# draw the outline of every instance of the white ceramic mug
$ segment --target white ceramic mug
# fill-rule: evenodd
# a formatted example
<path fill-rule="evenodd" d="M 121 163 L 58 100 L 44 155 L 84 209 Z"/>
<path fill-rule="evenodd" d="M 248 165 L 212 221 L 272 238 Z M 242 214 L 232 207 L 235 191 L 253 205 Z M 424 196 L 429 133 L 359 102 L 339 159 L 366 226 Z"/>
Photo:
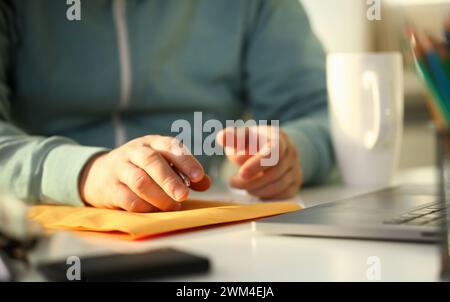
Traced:
<path fill-rule="evenodd" d="M 400 53 L 334 53 L 327 56 L 327 82 L 329 97 L 329 109 L 331 133 L 339 168 L 346 184 L 353 186 L 387 186 L 391 184 L 397 167 L 401 145 L 403 126 L 403 62 Z"/>

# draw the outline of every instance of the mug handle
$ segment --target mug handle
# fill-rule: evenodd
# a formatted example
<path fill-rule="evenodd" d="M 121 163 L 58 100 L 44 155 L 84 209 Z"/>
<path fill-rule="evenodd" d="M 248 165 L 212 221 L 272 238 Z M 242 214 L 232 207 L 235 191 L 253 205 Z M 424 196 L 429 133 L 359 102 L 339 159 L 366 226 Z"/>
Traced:
<path fill-rule="evenodd" d="M 385 98 L 381 98 L 380 93 L 380 81 L 378 76 L 376 72 L 372 70 L 365 70 L 362 75 L 362 79 L 364 88 L 368 90 L 370 89 L 372 94 L 373 114 L 374 115 L 372 129 L 365 134 L 364 140 L 364 144 L 366 148 L 370 150 L 374 148 L 378 145 L 380 141 L 380 137 L 384 137 L 387 131 L 387 126 L 386 119 L 382 119 L 382 108 L 386 108 L 384 103 L 383 105 L 382 103 Z"/>

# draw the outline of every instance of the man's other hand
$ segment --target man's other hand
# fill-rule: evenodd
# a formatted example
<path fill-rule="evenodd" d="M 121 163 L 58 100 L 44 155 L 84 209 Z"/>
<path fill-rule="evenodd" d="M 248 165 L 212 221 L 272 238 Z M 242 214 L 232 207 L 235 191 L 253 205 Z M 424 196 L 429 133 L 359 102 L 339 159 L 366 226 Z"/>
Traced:
<path fill-rule="evenodd" d="M 302 173 L 298 154 L 295 146 L 288 136 L 282 129 L 278 128 L 274 129 L 269 126 L 246 127 L 245 131 L 237 131 L 237 128 L 226 128 L 217 134 L 217 142 L 225 147 L 225 153 L 230 161 L 240 166 L 237 175 L 232 176 L 230 180 L 230 185 L 236 188 L 245 190 L 252 195 L 264 199 L 280 199 L 289 198 L 295 196 L 301 187 L 302 181 Z M 258 139 L 256 151 L 252 155 L 250 144 L 255 141 L 250 135 L 263 139 Z M 273 157 L 278 160 L 269 165 L 262 164 L 264 160 Z M 240 140 L 244 141 L 245 149 L 237 143 Z M 279 152 L 275 158 L 273 152 Z"/>

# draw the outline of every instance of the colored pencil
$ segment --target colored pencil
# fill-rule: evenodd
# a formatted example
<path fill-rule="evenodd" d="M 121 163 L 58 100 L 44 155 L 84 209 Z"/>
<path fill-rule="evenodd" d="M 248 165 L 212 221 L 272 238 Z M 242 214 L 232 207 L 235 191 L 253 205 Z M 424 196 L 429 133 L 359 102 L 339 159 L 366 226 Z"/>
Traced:
<path fill-rule="evenodd" d="M 428 36 L 424 35 L 419 35 L 418 41 L 424 51 L 424 55 L 426 59 L 432 76 L 435 82 L 437 89 L 439 90 L 447 105 L 450 106 L 450 82 L 448 78 L 445 70 L 439 56 L 434 48 L 431 40 Z"/>
<path fill-rule="evenodd" d="M 417 33 L 411 29 L 409 32 L 412 51 L 417 71 L 419 75 L 429 90 L 435 103 L 433 104 L 427 104 L 430 109 L 430 113 L 432 117 L 437 125 L 441 125 L 445 121 L 446 126 L 449 127 L 450 121 L 450 107 L 441 94 L 434 82 L 431 74 L 428 68 L 425 57 L 424 51 L 421 46 L 418 42 Z"/>

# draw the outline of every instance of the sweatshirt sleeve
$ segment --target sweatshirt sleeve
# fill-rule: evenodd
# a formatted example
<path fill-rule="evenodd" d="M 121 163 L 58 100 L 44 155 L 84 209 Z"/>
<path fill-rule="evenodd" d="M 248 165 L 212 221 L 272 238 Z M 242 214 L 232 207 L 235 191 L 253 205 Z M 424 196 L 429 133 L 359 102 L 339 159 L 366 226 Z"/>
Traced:
<path fill-rule="evenodd" d="M 250 27 L 245 62 L 244 76 L 246 80 L 248 99 L 252 114 L 256 119 L 273 120 L 279 120 L 281 126 L 294 142 L 299 153 L 305 185 L 314 184 L 322 182 L 328 174 L 333 163 L 333 157 L 329 134 L 325 69 L 325 54 L 319 41 L 314 34 L 309 23 L 307 15 L 298 0 L 260 0 Z"/>
<path fill-rule="evenodd" d="M 101 148 L 84 147 L 69 139 L 61 137 L 44 137 L 27 135 L 12 123 L 10 110 L 11 94 L 11 88 L 9 83 L 10 63 L 12 61 L 14 33 L 12 26 L 13 22 L 11 12 L 6 1 L 0 1 L 0 8 L 0 186 L 9 191 L 19 198 L 31 204 L 42 203 L 48 203 L 65 204 L 77 206 L 83 205 L 79 194 L 78 183 L 80 173 L 86 162 L 94 155 L 105 150 Z"/>

